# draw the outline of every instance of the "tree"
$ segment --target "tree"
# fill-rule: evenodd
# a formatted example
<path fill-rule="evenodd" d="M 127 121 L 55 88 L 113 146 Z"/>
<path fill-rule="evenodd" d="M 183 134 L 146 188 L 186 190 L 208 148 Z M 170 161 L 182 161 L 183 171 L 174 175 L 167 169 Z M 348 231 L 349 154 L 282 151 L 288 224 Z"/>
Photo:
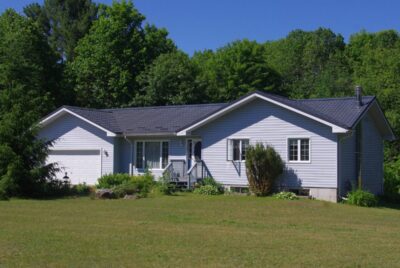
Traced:
<path fill-rule="evenodd" d="M 168 39 L 166 30 L 158 30 L 153 26 L 142 26 L 145 17 L 136 10 L 131 1 L 113 2 L 111 7 L 104 6 L 100 7 L 98 20 L 94 22 L 89 34 L 80 40 L 75 51 L 77 53 L 74 61 L 68 65 L 68 71 L 74 81 L 78 104 L 87 107 L 118 107 L 125 106 L 132 102 L 134 97 L 140 91 L 136 79 L 149 63 L 150 63 L 160 54 L 174 51 L 176 46 Z"/>
<path fill-rule="evenodd" d="M 265 147 L 262 143 L 258 143 L 254 146 L 250 145 L 246 150 L 246 171 L 250 189 L 252 192 L 258 196 L 264 196 L 271 193 L 273 187 L 275 182 L 279 175 L 283 174 L 284 164 L 279 154 L 272 147 L 268 146 Z"/>
<path fill-rule="evenodd" d="M 326 97 L 349 95 L 352 91 L 351 72 L 348 63 L 344 54 L 345 45 L 343 37 L 334 33 L 328 29 L 319 28 L 315 31 L 308 32 L 300 30 L 296 30 L 290 33 L 286 38 L 276 41 L 268 42 L 264 45 L 265 49 L 264 57 L 271 67 L 275 69 L 283 78 L 282 91 L 289 96 L 295 98 Z"/>
<path fill-rule="evenodd" d="M 45 38 L 37 26 L 29 20 L 19 15 L 14 10 L 8 10 L 0 16 L 0 184 L 1 192 L 16 195 L 31 195 L 53 175 L 55 168 L 51 165 L 44 166 L 49 143 L 45 143 L 36 138 L 36 129 L 35 124 L 39 118 L 53 108 L 52 102 L 53 98 L 53 68 L 56 63 L 56 58 L 49 47 Z"/>
<path fill-rule="evenodd" d="M 49 44 L 58 54 L 61 60 L 71 61 L 74 57 L 74 50 L 78 42 L 89 30 L 93 22 L 96 18 L 97 10 L 97 6 L 90 0 L 45 0 L 43 6 L 41 6 L 36 3 L 30 4 L 24 8 L 24 13 L 29 17 L 36 21 L 48 39 Z"/>
<path fill-rule="evenodd" d="M 203 84 L 206 88 L 206 92 L 212 102 L 220 102 L 236 100 L 239 97 L 255 90 L 265 91 L 275 93 L 279 93 L 281 78 L 277 72 L 270 67 L 263 57 L 264 52 L 263 47 L 255 42 L 243 40 L 231 43 L 219 49 L 214 53 L 210 51 L 206 51 L 202 53 L 199 52 L 194 55 L 193 60 L 198 66 L 200 73 L 198 79 L 198 84 Z"/>
<path fill-rule="evenodd" d="M 197 69 L 188 56 L 182 52 L 174 52 L 176 53 L 165 54 L 161 55 L 148 67 L 146 71 L 141 74 L 138 79 L 140 85 L 140 89 L 142 94 L 136 97 L 136 104 L 147 105 L 183 104 L 198 103 L 202 102 L 202 91 L 196 87 L 196 81 Z"/>

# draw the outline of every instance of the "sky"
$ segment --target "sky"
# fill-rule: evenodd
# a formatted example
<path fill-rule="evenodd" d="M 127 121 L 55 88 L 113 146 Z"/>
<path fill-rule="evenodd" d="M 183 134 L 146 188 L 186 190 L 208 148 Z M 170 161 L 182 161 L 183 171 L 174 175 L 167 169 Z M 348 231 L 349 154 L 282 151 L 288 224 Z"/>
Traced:
<path fill-rule="evenodd" d="M 330 28 L 335 32 L 343 35 L 347 41 L 351 34 L 364 30 L 374 32 L 389 29 L 400 30 L 400 1 L 395 0 L 265 0 L 137 0 L 133 2 L 141 13 L 145 15 L 148 22 L 157 26 L 166 28 L 179 48 L 190 54 L 197 50 L 216 49 L 232 41 L 245 38 L 262 42 L 283 38 L 291 31 L 297 29 L 314 30 L 320 27 Z M 0 0 L 0 13 L 8 8 L 13 8 L 19 12 L 22 12 L 23 7 L 34 1 L 30 0 Z M 113 0 L 100 0 L 95 2 L 111 4 Z M 41 4 L 44 0 L 37 0 Z"/>

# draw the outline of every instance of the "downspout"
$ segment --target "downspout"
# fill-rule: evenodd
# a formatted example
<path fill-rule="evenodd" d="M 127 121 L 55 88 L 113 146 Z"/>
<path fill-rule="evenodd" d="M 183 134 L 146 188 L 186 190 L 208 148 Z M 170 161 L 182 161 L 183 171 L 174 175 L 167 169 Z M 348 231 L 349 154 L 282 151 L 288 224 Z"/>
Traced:
<path fill-rule="evenodd" d="M 130 156 L 129 171 L 129 175 L 133 175 L 133 145 L 131 141 L 127 138 L 128 137 L 124 135 L 124 139 L 127 141 L 130 146 Z"/>

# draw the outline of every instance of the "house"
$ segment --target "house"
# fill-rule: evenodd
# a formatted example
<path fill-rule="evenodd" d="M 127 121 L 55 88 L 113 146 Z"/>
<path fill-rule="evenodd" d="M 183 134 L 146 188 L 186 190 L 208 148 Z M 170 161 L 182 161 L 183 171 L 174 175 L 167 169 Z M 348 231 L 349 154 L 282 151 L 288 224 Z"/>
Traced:
<path fill-rule="evenodd" d="M 231 103 L 112 109 L 89 109 L 66 106 L 60 108 L 44 118 L 40 123 L 41 127 L 39 137 L 55 141 L 48 158 L 48 162 L 56 162 L 64 169 L 58 175 L 61 179 L 66 173 L 73 183 L 95 184 L 100 175 L 111 173 L 122 173 L 139 174 L 148 169 L 157 177 L 167 175 L 181 184 L 191 185 L 197 180 L 210 175 L 225 186 L 234 189 L 239 189 L 248 185 L 245 168 L 245 153 L 247 145 L 260 142 L 274 147 L 285 162 L 286 167 L 277 187 L 289 190 L 300 190 L 318 199 L 336 201 L 361 181 L 362 187 L 377 195 L 383 192 L 383 141 L 395 139 L 393 132 L 380 107 L 376 98 L 372 96 L 361 96 L 361 89 L 357 88 L 355 97 L 295 100 L 257 91 L 246 95 Z"/>

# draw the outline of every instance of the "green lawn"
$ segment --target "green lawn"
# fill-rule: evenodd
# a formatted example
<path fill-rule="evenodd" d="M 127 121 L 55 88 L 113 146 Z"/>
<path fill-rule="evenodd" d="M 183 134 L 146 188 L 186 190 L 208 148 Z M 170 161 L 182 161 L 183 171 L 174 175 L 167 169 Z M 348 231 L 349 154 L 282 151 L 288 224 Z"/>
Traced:
<path fill-rule="evenodd" d="M 172 267 L 215 266 L 235 267 L 244 266 L 275 266 L 400 267 L 400 210 L 385 208 L 362 208 L 311 200 L 286 201 L 245 196 L 228 196 L 206 197 L 188 194 L 180 196 L 147 198 L 138 200 L 91 200 L 86 198 L 51 200 L 47 201 L 29 200 L 12 200 L 8 202 L 0 202 L 0 266 L 58 267 L 121 266 L 153 267 L 166 266 Z"/>

